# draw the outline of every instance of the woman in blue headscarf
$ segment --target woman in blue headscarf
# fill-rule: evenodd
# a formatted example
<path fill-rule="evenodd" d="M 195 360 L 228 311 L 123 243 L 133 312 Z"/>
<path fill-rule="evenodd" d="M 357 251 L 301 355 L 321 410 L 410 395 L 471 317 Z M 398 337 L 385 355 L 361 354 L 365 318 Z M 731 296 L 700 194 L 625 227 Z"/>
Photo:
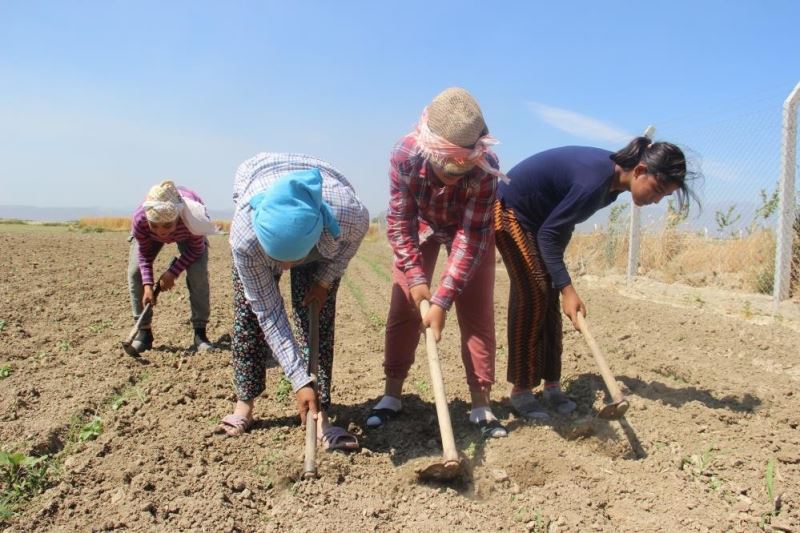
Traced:
<path fill-rule="evenodd" d="M 273 356 L 282 367 L 295 392 L 300 415 L 303 422 L 309 410 L 318 420 L 318 432 L 326 449 L 358 449 L 358 440 L 342 428 L 331 425 L 328 418 L 333 354 L 336 294 L 340 280 L 349 262 L 356 252 L 369 226 L 369 215 L 347 179 L 328 163 L 306 156 L 294 154 L 261 153 L 241 164 L 236 173 L 234 189 L 235 211 L 229 235 L 233 258 L 233 278 L 235 313 L 232 346 L 235 386 L 238 400 L 234 412 L 221 420 L 220 429 L 231 436 L 242 435 L 253 425 L 254 399 L 265 390 L 265 374 L 268 357 Z M 312 387 L 307 365 L 308 354 L 309 306 L 317 302 L 320 312 L 318 389 L 319 403 Z M 278 287 L 281 272 L 291 270 L 293 320 L 301 338 L 295 340 Z"/>

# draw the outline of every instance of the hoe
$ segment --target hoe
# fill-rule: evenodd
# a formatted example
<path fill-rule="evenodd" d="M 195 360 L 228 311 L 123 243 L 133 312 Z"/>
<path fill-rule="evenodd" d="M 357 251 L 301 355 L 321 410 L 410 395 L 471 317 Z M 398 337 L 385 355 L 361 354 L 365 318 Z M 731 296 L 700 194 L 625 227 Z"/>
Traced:
<path fill-rule="evenodd" d="M 452 480 L 462 475 L 466 467 L 466 458 L 458 453 L 456 448 L 450 416 L 445 393 L 443 378 L 440 365 L 435 337 L 431 328 L 426 328 L 426 346 L 438 421 L 443 449 L 443 457 L 441 461 L 436 461 L 424 468 L 417 469 L 416 473 L 421 480 Z M 420 306 L 422 316 L 426 315 L 430 308 L 429 301 L 423 300 Z"/>
<path fill-rule="evenodd" d="M 593 354 L 605 384 L 611 396 L 612 402 L 604 406 L 597 415 L 599 418 L 616 420 L 622 418 L 625 414 L 629 406 L 618 386 L 616 380 L 607 364 L 606 359 L 591 333 L 582 312 L 577 312 L 577 318 L 578 326 Z"/>

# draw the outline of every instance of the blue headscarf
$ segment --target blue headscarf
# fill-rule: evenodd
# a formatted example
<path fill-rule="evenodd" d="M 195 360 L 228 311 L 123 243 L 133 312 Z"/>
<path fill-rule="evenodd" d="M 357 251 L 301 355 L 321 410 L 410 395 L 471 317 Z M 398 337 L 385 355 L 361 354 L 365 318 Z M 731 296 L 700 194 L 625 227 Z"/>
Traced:
<path fill-rule="evenodd" d="M 252 225 L 259 242 L 269 257 L 275 260 L 288 262 L 303 260 L 318 242 L 324 228 L 335 238 L 339 237 L 340 229 L 329 205 L 322 200 L 322 177 L 318 167 L 307 170 L 293 172 L 282 177 L 271 185 L 268 189 L 252 197 L 249 203 L 252 209 Z"/>

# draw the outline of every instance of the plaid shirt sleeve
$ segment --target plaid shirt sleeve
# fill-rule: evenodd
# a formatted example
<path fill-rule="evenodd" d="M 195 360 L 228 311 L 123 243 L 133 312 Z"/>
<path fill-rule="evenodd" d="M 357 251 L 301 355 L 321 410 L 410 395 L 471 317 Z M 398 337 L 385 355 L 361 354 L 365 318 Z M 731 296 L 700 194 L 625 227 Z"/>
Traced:
<path fill-rule="evenodd" d="M 408 159 L 408 146 L 401 144 L 392 152 L 390 174 L 390 203 L 386 218 L 387 222 L 387 236 L 394 252 L 395 266 L 404 273 L 409 287 L 415 286 L 427 283 L 422 266 L 422 260 L 419 247 L 419 227 L 417 202 L 413 193 Z"/>
<path fill-rule="evenodd" d="M 463 223 L 455 234 L 446 269 L 442 276 L 438 287 L 432 299 L 432 303 L 438 305 L 448 311 L 455 298 L 462 290 L 472 277 L 489 246 L 493 230 L 492 219 L 492 207 L 496 196 L 497 184 L 497 178 L 487 174 L 480 180 L 477 192 L 469 200 L 464 210 Z M 496 158 L 490 158 L 490 164 L 495 168 L 500 168 Z"/>

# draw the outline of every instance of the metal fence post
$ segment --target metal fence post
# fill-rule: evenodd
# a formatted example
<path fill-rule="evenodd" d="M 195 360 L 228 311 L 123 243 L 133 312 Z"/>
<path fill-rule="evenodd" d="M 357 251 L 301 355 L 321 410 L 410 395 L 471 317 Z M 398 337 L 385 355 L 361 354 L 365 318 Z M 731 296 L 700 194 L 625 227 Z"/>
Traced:
<path fill-rule="evenodd" d="M 800 99 L 800 83 L 798 83 L 786 99 L 783 106 L 783 127 L 782 138 L 781 171 L 779 187 L 779 207 L 773 293 L 774 306 L 776 313 L 781 300 L 786 299 L 789 295 L 792 258 L 793 227 L 795 219 L 795 189 L 796 167 L 797 125 L 797 106 Z"/>
<path fill-rule="evenodd" d="M 629 248 L 626 283 L 630 285 L 637 273 L 638 267 L 639 254 L 641 231 L 641 218 L 640 207 L 636 205 L 631 197 L 631 209 L 629 239 Z M 656 128 L 650 124 L 646 129 L 643 135 L 648 138 L 652 139 Z"/>

